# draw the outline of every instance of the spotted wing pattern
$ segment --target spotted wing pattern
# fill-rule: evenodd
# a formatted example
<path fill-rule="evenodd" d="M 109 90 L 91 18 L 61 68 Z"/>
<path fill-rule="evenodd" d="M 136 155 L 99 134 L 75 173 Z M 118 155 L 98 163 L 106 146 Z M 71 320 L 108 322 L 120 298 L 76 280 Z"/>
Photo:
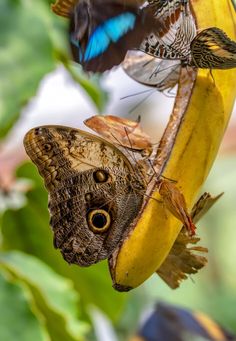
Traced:
<path fill-rule="evenodd" d="M 88 266 L 103 259 L 108 258 L 129 231 L 129 226 L 140 210 L 143 199 L 142 193 L 144 186 L 141 178 L 137 177 L 137 172 L 122 152 L 113 145 L 96 136 L 73 128 L 56 126 L 44 126 L 30 130 L 26 135 L 24 141 L 26 152 L 37 167 L 41 175 L 44 179 L 45 185 L 49 193 L 50 224 L 54 233 L 54 246 L 60 250 L 65 260 L 69 263 L 73 263 L 83 266 Z"/>

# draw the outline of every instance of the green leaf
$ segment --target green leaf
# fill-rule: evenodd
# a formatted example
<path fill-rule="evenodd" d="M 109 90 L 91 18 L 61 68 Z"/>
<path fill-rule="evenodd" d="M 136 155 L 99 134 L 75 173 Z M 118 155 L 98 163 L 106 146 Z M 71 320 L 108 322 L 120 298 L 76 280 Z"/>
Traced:
<path fill-rule="evenodd" d="M 85 307 L 92 303 L 102 310 L 113 320 L 118 320 L 129 295 L 123 295 L 117 292 L 112 288 L 112 284 L 106 261 L 99 263 L 88 268 L 84 268 L 74 265 L 68 265 L 63 259 L 59 251 L 54 249 L 52 238 L 52 232 L 49 225 L 49 215 L 47 207 L 47 194 L 41 179 L 36 171 L 36 167 L 29 163 L 25 163 L 17 172 L 18 177 L 31 179 L 35 186 L 27 195 L 28 200 L 28 204 L 19 210 L 10 210 L 6 211 L 2 218 L 2 249 L 7 250 L 17 249 L 36 256 L 50 266 L 56 271 L 63 276 L 72 279 L 76 288 L 80 294 L 81 300 Z"/>
<path fill-rule="evenodd" d="M 69 57 L 68 34 L 67 32 L 68 20 L 56 16 L 51 10 L 49 4 L 45 1 L 18 0 L 18 1 L 1 0 L 0 5 L 0 33 L 1 31 L 0 41 L 0 139 L 5 136 L 19 117 L 21 111 L 31 98 L 36 94 L 39 83 L 45 75 L 56 68 L 58 61 L 62 62 L 70 73 L 73 79 L 81 85 L 92 100 L 99 110 L 103 110 L 106 100 L 106 95 L 99 84 L 94 80 L 88 80 L 87 76 L 80 71 L 79 66 L 74 70 L 68 61 Z"/>
<path fill-rule="evenodd" d="M 43 314 L 46 320 L 47 327 L 52 339 L 56 340 L 60 339 L 67 340 L 81 340 L 84 333 L 87 329 L 86 325 L 78 319 L 78 295 L 73 288 L 73 283 L 69 280 L 62 277 L 57 274 L 45 264 L 35 257 L 30 256 L 18 251 L 11 251 L 13 252 L 0 253 L 0 259 L 1 263 L 18 278 L 24 281 L 31 289 L 37 306 Z"/>
<path fill-rule="evenodd" d="M 4 136 L 18 118 L 21 110 L 36 92 L 39 82 L 45 74 L 49 72 L 55 68 L 55 61 L 52 57 L 53 46 L 47 33 L 47 26 L 42 18 L 51 16 L 50 12 L 45 4 L 39 1 L 28 1 L 10 2 L 6 0 L 1 0 L 0 5 L 0 27 L 1 35 L 0 44 L 1 48 L 0 53 L 0 81 L 1 85 L 0 98 L 0 138 Z"/>
<path fill-rule="evenodd" d="M 18 281 L 10 279 L 8 274 L 2 271 L 0 274 L 0 309 L 1 313 L 0 324 L 0 340 L 9 341 L 15 340 L 20 341 L 49 341 L 49 336 L 47 332 L 42 318 L 34 305 L 33 299 L 27 287 Z"/>

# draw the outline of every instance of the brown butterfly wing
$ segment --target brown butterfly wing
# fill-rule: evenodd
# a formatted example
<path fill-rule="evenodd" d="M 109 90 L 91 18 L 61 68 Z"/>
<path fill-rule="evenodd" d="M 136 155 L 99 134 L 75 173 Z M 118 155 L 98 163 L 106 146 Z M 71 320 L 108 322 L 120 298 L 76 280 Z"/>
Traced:
<path fill-rule="evenodd" d="M 183 0 L 150 0 L 149 5 L 153 10 L 155 18 L 160 22 L 162 29 L 160 32 L 153 32 L 144 39 L 139 48 L 142 51 L 154 57 L 165 59 L 178 59 L 185 60 L 190 53 L 190 44 L 196 34 L 196 28 L 194 19 L 190 8 L 189 1 Z"/>
<path fill-rule="evenodd" d="M 143 201 L 143 196 L 133 189 L 130 179 L 136 176 L 131 164 L 125 156 L 115 147 L 104 140 L 93 135 L 73 128 L 54 126 L 46 126 L 33 129 L 26 134 L 24 141 L 26 151 L 44 179 L 45 185 L 49 192 L 49 209 L 51 217 L 50 221 L 54 234 L 54 246 L 60 249 L 65 260 L 69 263 L 74 263 L 84 266 L 88 266 L 110 256 L 119 243 L 129 231 L 129 226 L 138 213 Z M 135 178 L 142 189 L 143 185 L 142 180 Z"/>
<path fill-rule="evenodd" d="M 236 67 L 236 42 L 232 41 L 221 29 L 214 27 L 203 30 L 203 31 L 198 34 L 192 42 L 191 45 L 192 62 L 190 63 L 194 66 L 201 68 L 227 69 Z"/>

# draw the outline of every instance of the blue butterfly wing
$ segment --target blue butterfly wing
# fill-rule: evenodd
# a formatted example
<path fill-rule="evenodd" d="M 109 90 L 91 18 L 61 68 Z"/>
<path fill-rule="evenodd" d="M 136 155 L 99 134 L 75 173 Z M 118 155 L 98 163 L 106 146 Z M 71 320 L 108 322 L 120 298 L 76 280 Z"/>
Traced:
<path fill-rule="evenodd" d="M 115 17 L 111 18 L 107 20 L 101 25 L 96 29 L 90 37 L 88 43 L 84 56 L 84 61 L 88 61 L 92 59 L 97 57 L 106 51 L 110 44 L 111 43 L 115 43 L 125 35 L 126 33 L 134 28 L 136 17 L 133 13 L 127 12 L 128 13 L 123 13 Z"/>
<path fill-rule="evenodd" d="M 104 25 L 107 32 L 109 32 L 110 37 L 112 41 L 113 42 L 117 42 L 121 37 L 134 28 L 136 20 L 136 16 L 132 13 L 128 12 L 126 12 L 114 18 L 109 19 L 106 21 Z"/>
<path fill-rule="evenodd" d="M 157 20 L 153 18 L 153 14 L 148 15 L 139 9 L 137 0 L 124 1 L 102 0 L 92 0 L 94 1 L 81 0 L 76 5 L 71 19 L 70 34 L 70 40 L 73 58 L 76 62 L 80 63 L 85 71 L 102 72 L 111 68 L 115 65 L 120 64 L 124 58 L 128 49 L 137 48 L 146 35 L 152 31 L 154 26 L 158 26 Z"/>

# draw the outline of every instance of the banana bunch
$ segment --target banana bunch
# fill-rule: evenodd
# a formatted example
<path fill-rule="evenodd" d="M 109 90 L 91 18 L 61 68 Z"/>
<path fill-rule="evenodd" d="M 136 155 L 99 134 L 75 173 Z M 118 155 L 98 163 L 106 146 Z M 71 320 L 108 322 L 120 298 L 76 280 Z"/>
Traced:
<path fill-rule="evenodd" d="M 197 71 L 190 71 L 183 68 L 181 73 L 178 92 L 171 117 L 156 154 L 154 165 L 158 174 L 170 179 L 176 180 L 178 187 L 184 195 L 189 210 L 191 209 L 210 170 L 216 156 L 231 114 L 236 94 L 236 69 L 224 70 L 215 70 L 211 71 L 202 69 Z M 129 290 L 138 286 L 159 269 L 168 255 L 182 228 L 182 223 L 178 220 L 165 208 L 160 200 L 160 194 L 154 185 L 147 193 L 158 200 L 149 199 L 135 221 L 131 232 L 109 261 L 110 270 L 114 287 L 121 291 Z M 200 29 L 215 26 L 220 28 L 228 34 L 232 39 L 236 39 L 235 11 L 232 0 L 210 0 L 206 1 L 192 0 L 192 6 L 195 14 L 197 26 Z"/>

